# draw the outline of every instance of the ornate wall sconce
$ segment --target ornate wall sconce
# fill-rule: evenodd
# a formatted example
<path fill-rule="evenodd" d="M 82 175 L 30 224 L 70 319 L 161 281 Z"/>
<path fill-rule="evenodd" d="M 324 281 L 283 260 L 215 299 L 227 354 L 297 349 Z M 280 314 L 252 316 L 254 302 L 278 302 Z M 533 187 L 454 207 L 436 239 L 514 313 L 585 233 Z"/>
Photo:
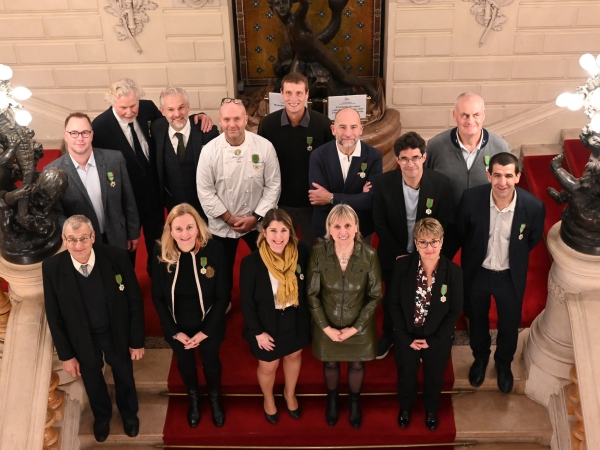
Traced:
<path fill-rule="evenodd" d="M 23 107 L 17 100 L 27 100 L 32 94 L 30 90 L 21 86 L 12 89 L 9 81 L 12 77 L 13 73 L 12 69 L 8 66 L 0 63 L 0 114 L 4 114 L 8 113 L 14 117 L 14 121 L 19 125 L 26 126 L 31 122 L 32 118 L 31 114 L 26 110 Z"/>

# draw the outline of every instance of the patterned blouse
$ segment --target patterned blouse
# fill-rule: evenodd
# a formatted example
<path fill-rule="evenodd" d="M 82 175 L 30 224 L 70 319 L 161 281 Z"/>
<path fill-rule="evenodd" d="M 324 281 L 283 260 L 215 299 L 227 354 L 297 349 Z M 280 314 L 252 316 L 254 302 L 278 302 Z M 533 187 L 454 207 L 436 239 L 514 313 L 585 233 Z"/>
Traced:
<path fill-rule="evenodd" d="M 416 290 L 414 320 L 414 327 L 421 327 L 424 325 L 430 304 L 431 298 L 431 291 L 434 284 L 437 271 L 437 264 L 435 269 L 432 273 L 432 284 L 427 288 L 427 275 L 423 267 L 422 268 L 420 257 L 419 260 L 416 282 Z"/>

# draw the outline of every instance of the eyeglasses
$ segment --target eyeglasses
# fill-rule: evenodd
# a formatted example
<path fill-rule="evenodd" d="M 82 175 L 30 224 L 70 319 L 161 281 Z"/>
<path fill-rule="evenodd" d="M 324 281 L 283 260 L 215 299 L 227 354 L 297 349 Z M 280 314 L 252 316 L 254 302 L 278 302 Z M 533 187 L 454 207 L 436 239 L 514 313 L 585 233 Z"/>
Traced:
<path fill-rule="evenodd" d="M 417 241 L 417 246 L 422 249 L 426 249 L 429 245 L 433 248 L 437 248 L 440 246 L 441 240 L 437 239 L 436 239 L 432 241 L 428 241 L 422 240 Z"/>
<path fill-rule="evenodd" d="M 406 165 L 410 162 L 409 161 L 413 163 L 413 164 L 417 164 L 422 158 L 422 154 L 421 156 L 414 156 L 411 158 L 410 159 L 405 157 L 400 158 L 400 160 L 399 160 L 402 165 Z"/>
<path fill-rule="evenodd" d="M 72 138 L 77 139 L 80 135 L 84 138 L 87 138 L 91 136 L 92 132 L 91 130 L 85 130 L 80 132 L 78 131 L 69 131 L 65 130 Z"/>
<path fill-rule="evenodd" d="M 67 238 L 66 241 L 69 245 L 75 245 L 78 243 L 87 244 L 91 239 L 91 237 L 92 235 L 89 236 L 80 238 Z"/>
<path fill-rule="evenodd" d="M 241 104 L 243 104 L 243 102 L 241 99 L 227 98 L 222 98 L 221 105 L 228 103 Z"/>

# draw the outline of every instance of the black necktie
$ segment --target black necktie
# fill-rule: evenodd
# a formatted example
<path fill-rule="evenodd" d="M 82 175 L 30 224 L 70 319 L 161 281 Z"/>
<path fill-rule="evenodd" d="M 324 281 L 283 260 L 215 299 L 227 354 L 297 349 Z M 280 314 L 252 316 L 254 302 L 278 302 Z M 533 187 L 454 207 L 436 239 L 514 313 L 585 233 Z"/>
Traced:
<path fill-rule="evenodd" d="M 132 134 L 135 152 L 138 159 L 143 168 L 146 169 L 148 168 L 148 160 L 145 155 L 143 151 L 142 147 L 134 128 L 134 124 L 132 121 L 128 124 Z"/>
<path fill-rule="evenodd" d="M 183 160 L 185 155 L 186 148 L 183 141 L 183 137 L 182 133 L 176 131 L 175 136 L 178 139 L 177 152 L 178 159 L 180 163 L 184 161 Z"/>

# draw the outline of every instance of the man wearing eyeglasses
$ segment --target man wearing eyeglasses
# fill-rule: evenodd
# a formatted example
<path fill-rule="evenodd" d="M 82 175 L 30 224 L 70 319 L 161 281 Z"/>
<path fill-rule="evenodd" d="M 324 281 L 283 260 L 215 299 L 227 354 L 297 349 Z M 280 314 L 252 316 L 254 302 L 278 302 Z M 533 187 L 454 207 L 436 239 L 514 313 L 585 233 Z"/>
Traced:
<path fill-rule="evenodd" d="M 264 138 L 245 130 L 248 120 L 246 109 L 240 99 L 224 98 L 220 107 L 219 120 L 223 133 L 208 143 L 201 152 L 198 164 L 196 179 L 199 200 L 208 219 L 209 228 L 214 238 L 224 245 L 228 271 L 230 290 L 233 284 L 233 268 L 239 239 L 243 239 L 253 252 L 257 247 L 256 243 L 261 221 L 268 210 L 276 207 L 281 193 L 281 181 L 279 165 L 276 152 L 272 144 Z"/>
<path fill-rule="evenodd" d="M 478 387 L 483 383 L 490 355 L 491 338 L 489 332 L 489 321 L 490 299 L 493 294 L 498 313 L 496 350 L 494 356 L 497 373 L 497 383 L 500 390 L 505 393 L 511 392 L 514 382 L 511 365 L 516 350 L 528 269 L 529 254 L 542 238 L 545 214 L 544 204 L 530 193 L 515 186 L 520 178 L 517 158 L 510 153 L 504 152 L 493 156 L 490 161 L 488 175 L 489 184 L 466 189 L 458 206 L 457 229 L 462 246 L 461 263 L 464 274 L 464 313 L 470 320 L 470 344 L 475 360 L 468 373 L 471 386 Z"/>
<path fill-rule="evenodd" d="M 393 327 L 387 294 L 391 281 L 395 260 L 415 251 L 413 229 L 416 222 L 423 218 L 429 217 L 437 219 L 444 228 L 454 213 L 449 179 L 445 175 L 423 167 L 427 157 L 425 141 L 416 132 L 408 132 L 400 137 L 394 144 L 394 152 L 400 170 L 395 170 L 382 174 L 375 183 L 373 198 L 373 216 L 376 232 L 379 239 L 378 254 L 382 270 L 382 278 L 386 286 L 386 295 L 383 300 L 383 333 L 378 343 L 377 359 L 385 358 L 393 344 Z"/>
<path fill-rule="evenodd" d="M 89 117 L 85 113 L 76 112 L 70 114 L 65 121 L 65 130 L 63 134 L 68 152 L 49 164 L 48 167 L 58 167 L 67 173 L 69 183 L 66 192 L 55 204 L 54 208 L 60 227 L 71 215 L 82 214 L 90 219 L 94 230 L 100 241 L 132 252 L 136 250 L 140 234 L 139 220 L 133 191 L 127 174 L 125 158 L 118 152 L 91 147 L 94 134 Z"/>
<path fill-rule="evenodd" d="M 95 439 L 99 442 L 105 441 L 110 433 L 110 421 L 112 414 L 112 406 L 103 372 L 104 360 L 110 365 L 115 383 L 116 403 L 120 413 L 125 433 L 130 437 L 136 437 L 139 431 L 138 404 L 132 361 L 143 358 L 145 342 L 143 300 L 133 268 L 125 251 L 112 246 L 95 243 L 96 234 L 89 219 L 81 215 L 73 215 L 64 222 L 62 238 L 67 250 L 46 260 L 42 265 L 45 304 L 48 323 L 63 370 L 73 377 L 81 376 L 95 421 L 93 427 Z"/>
<path fill-rule="evenodd" d="M 464 191 L 471 187 L 488 184 L 487 171 L 490 158 L 494 155 L 501 152 L 510 152 L 510 148 L 507 142 L 499 136 L 483 128 L 486 113 L 484 101 L 479 95 L 469 92 L 461 94 L 457 99 L 452 114 L 457 127 L 444 131 L 431 139 L 427 147 L 428 157 L 425 163 L 425 167 L 435 170 L 447 176 L 450 180 L 453 202 L 457 206 Z M 445 235 L 445 255 L 451 259 L 459 248 L 455 227 L 451 224 Z"/>
<path fill-rule="evenodd" d="M 112 83 L 105 96 L 106 101 L 110 104 L 109 108 L 94 119 L 92 123 L 94 132 L 93 147 L 120 151 L 125 158 L 128 175 L 132 185 L 148 255 L 147 264 L 148 273 L 151 274 L 151 259 L 155 241 L 161 237 L 164 221 L 164 210 L 159 198 L 155 143 L 151 133 L 151 127 L 153 122 L 164 117 L 152 100 L 144 100 L 144 91 L 133 79 L 125 78 Z M 212 120 L 206 114 L 200 114 L 194 117 L 195 123 L 201 122 L 201 131 L 208 132 L 212 127 Z"/>

